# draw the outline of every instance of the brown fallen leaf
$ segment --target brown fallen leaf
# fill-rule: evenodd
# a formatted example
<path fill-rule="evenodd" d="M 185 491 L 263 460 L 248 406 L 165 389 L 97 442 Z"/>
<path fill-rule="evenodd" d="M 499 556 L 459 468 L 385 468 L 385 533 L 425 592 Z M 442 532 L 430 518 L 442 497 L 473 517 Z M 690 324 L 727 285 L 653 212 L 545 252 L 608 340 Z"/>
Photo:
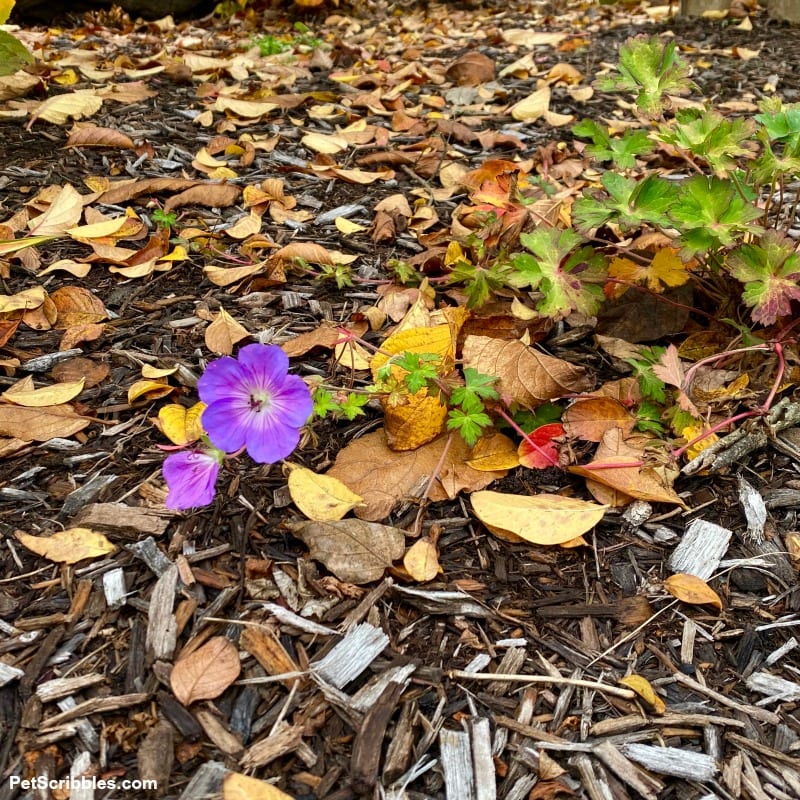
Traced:
<path fill-rule="evenodd" d="M 504 533 L 510 533 L 531 543 L 543 545 L 556 545 L 575 539 L 595 526 L 604 516 L 607 506 L 553 494 L 542 494 L 531 496 L 509 494 L 491 491 L 480 491 L 472 494 L 470 499 L 475 513 L 491 532 L 498 531 L 502 539 Z"/>
<path fill-rule="evenodd" d="M 326 474 L 343 482 L 354 492 L 362 497 L 364 505 L 355 508 L 355 515 L 363 520 L 384 520 L 396 505 L 420 494 L 441 461 L 441 467 L 428 495 L 432 501 L 453 499 L 462 491 L 475 491 L 506 475 L 508 470 L 479 471 L 469 466 L 467 460 L 470 456 L 470 449 L 459 436 L 453 437 L 445 455 L 448 437 L 442 437 L 412 451 L 394 451 L 388 447 L 385 431 L 379 430 L 358 438 L 339 451 L 334 465 Z"/>
<path fill-rule="evenodd" d="M 19 530 L 15 531 L 15 536 L 19 542 L 29 550 L 56 563 L 74 564 L 85 559 L 96 558 L 110 554 L 116 551 L 117 547 L 103 535 L 88 528 L 81 528 L 77 527 L 57 532 L 50 536 L 34 536 Z"/>
<path fill-rule="evenodd" d="M 664 582 L 664 588 L 675 597 L 684 602 L 695 605 L 712 605 L 721 611 L 723 606 L 721 598 L 705 581 L 694 575 L 686 573 L 677 573 L 668 577 Z"/>
<path fill-rule="evenodd" d="M 100 322 L 106 319 L 108 314 L 101 300 L 84 287 L 74 286 L 66 286 L 55 290 L 50 296 L 56 307 L 58 315 L 55 327 L 65 329 L 80 325 L 86 325 Z"/>
<path fill-rule="evenodd" d="M 214 636 L 202 646 L 176 662 L 170 675 L 170 685 L 176 698 L 185 706 L 202 699 L 214 699 L 224 692 L 240 675 L 240 663 L 237 649 L 230 640 L 222 636 Z"/>
<path fill-rule="evenodd" d="M 27 441 L 46 441 L 53 438 L 66 438 L 84 429 L 91 423 L 91 419 L 79 415 L 69 406 L 58 405 L 30 408 L 8 405 L 0 405 L 0 435 L 18 438 Z"/>
<path fill-rule="evenodd" d="M 580 393 L 591 388 L 590 379 L 586 371 L 567 362 L 539 352 L 527 346 L 522 341 L 510 341 L 480 336 L 466 336 L 463 348 L 464 367 L 471 367 L 484 374 L 498 376 L 498 391 L 527 408 L 534 408 L 545 402 L 567 394 Z"/>
<path fill-rule="evenodd" d="M 609 397 L 594 397 L 586 399 L 581 399 L 574 403 L 563 413 L 562 420 L 565 428 L 570 436 L 592 442 L 600 442 L 607 430 L 616 428 L 622 431 L 623 435 L 629 434 L 636 423 L 636 419 L 620 402 Z"/>
<path fill-rule="evenodd" d="M 83 342 L 95 341 L 103 335 L 106 329 L 104 324 L 98 323 L 90 323 L 70 326 L 65 331 L 59 343 L 59 351 L 66 351 L 74 348 L 79 344 Z"/>
<path fill-rule="evenodd" d="M 131 138 L 122 132 L 111 128 L 90 125 L 85 127 L 77 127 L 70 132 L 65 147 L 103 147 L 127 149 L 135 149 L 135 145 Z"/>
<path fill-rule="evenodd" d="M 477 51 L 468 51 L 457 58 L 447 69 L 445 75 L 459 86 L 474 86 L 494 80 L 495 76 L 495 64 L 493 60 L 484 54 Z"/>
<path fill-rule="evenodd" d="M 76 381 L 83 379 L 86 388 L 90 388 L 103 382 L 110 372 L 110 366 L 104 362 L 97 362 L 87 358 L 77 357 L 59 363 L 54 366 L 50 373 L 55 380 L 62 382 Z"/>
<path fill-rule="evenodd" d="M 205 331 L 204 338 L 206 345 L 210 351 L 222 355 L 231 355 L 235 344 L 251 335 L 249 331 L 220 306 L 220 311 Z"/>
<path fill-rule="evenodd" d="M 659 469 L 647 465 L 649 458 L 644 448 L 651 440 L 641 437 L 624 437 L 618 428 L 612 428 L 605 433 L 592 461 L 584 466 L 571 466 L 568 470 L 619 492 L 632 498 L 652 502 L 674 503 L 685 508 L 685 503 L 674 490 L 671 484 L 677 472 L 665 468 Z"/>
<path fill-rule="evenodd" d="M 206 207 L 229 207 L 236 203 L 242 191 L 240 187 L 226 183 L 208 183 L 194 186 L 168 198 L 164 204 L 164 212 L 168 213 L 178 208 L 188 205 L 196 205 Z"/>
<path fill-rule="evenodd" d="M 397 528 L 356 519 L 347 519 L 328 522 L 287 522 L 286 527 L 309 548 L 310 557 L 321 562 L 341 581 L 357 584 L 367 583 L 379 579 L 393 562 L 404 556 L 405 533 Z"/>

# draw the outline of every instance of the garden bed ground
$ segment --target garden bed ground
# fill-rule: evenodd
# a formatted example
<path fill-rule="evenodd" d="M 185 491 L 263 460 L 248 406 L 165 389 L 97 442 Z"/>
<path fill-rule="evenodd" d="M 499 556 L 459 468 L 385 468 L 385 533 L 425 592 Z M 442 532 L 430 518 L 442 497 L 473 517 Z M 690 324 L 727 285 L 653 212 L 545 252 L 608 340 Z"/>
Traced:
<path fill-rule="evenodd" d="M 94 422 L 77 435 L 5 449 L 0 476 L 0 797 L 66 797 L 62 790 L 21 791 L 12 781 L 37 776 L 157 781 L 157 791 L 73 787 L 71 797 L 272 798 L 264 784 L 235 782 L 247 774 L 298 798 L 592 798 L 790 798 L 800 796 L 800 649 L 800 594 L 785 538 L 796 530 L 800 477 L 790 437 L 745 454 L 733 469 L 679 480 L 686 510 L 667 505 L 609 512 L 580 549 L 538 547 L 497 540 L 477 522 L 466 497 L 423 505 L 422 533 L 437 533 L 441 574 L 423 586 L 396 574 L 357 587 L 331 577 L 284 524 L 297 518 L 281 468 L 242 463 L 230 469 L 214 505 L 193 513 L 170 513 L 163 507 L 162 436 L 151 422 L 162 401 L 128 400 L 143 366 L 180 368 L 170 379 L 187 404 L 208 352 L 204 337 L 208 321 L 222 306 L 262 342 L 284 343 L 328 320 L 353 325 L 380 298 L 372 283 L 344 289 L 291 272 L 222 288 L 209 280 L 203 267 L 247 265 L 229 242 L 218 239 L 167 269 L 129 278 L 96 263 L 85 277 L 36 271 L 58 259 L 83 257 L 87 247 L 61 239 L 39 248 L 40 264 L 13 262 L 3 282 L 8 296 L 32 287 L 86 286 L 110 313 L 99 338 L 78 344 L 80 361 L 66 362 L 89 378 L 75 408 Z M 123 16 L 101 15 L 66 28 L 22 32 L 46 52 L 28 100 L 115 82 L 133 94 L 103 103 L 90 122 L 128 135 L 138 149 L 67 147 L 66 127 L 34 120 L 19 97 L 0 104 L 20 117 L 0 120 L 0 223 L 19 211 L 43 186 L 69 184 L 86 194 L 85 178 L 173 179 L 173 185 L 105 205 L 150 215 L 179 191 L 179 181 L 205 179 L 211 164 L 197 164 L 198 150 L 218 135 L 251 134 L 258 144 L 249 163 L 237 164 L 232 185 L 253 185 L 278 177 L 307 221 L 265 216 L 263 230 L 276 246 L 307 240 L 357 257 L 356 270 L 365 280 L 386 278 L 386 261 L 422 254 L 425 230 L 447 230 L 460 198 L 438 194 L 438 151 L 426 165 L 412 146 L 435 135 L 471 169 L 491 158 L 525 159 L 555 167 L 570 127 L 517 122 L 504 110 L 536 89 L 536 80 L 560 62 L 574 66 L 587 86 L 629 36 L 644 32 L 676 36 L 705 98 L 719 104 L 754 103 L 776 89 L 790 103 L 800 100 L 798 31 L 756 14 L 748 31 L 738 19 L 680 21 L 637 7 L 511 2 L 478 6 L 377 4 L 304 19 L 312 34 L 333 48 L 255 67 L 229 60 L 252 37 L 293 36 L 292 22 L 273 9 L 179 24 L 132 24 Z M 471 139 L 452 127 L 405 128 L 392 159 L 359 168 L 395 174 L 367 184 L 306 167 L 312 157 L 300 137 L 361 118 L 388 131 L 405 123 L 399 111 L 420 105 L 427 120 L 463 120 L 485 139 Z M 729 563 L 713 581 L 724 609 L 681 604 L 662 589 L 677 543 L 697 520 L 732 530 Z M 183 705 L 174 695 L 169 673 L 176 661 L 218 636 L 238 644 L 241 678 L 220 696 Z M 26 374 L 47 383 L 64 330 L 21 326 L 3 342 L 4 389 Z M 103 532 L 119 549 L 102 558 L 61 566 L 28 551 L 14 532 L 41 535 L 76 526 Z M 382 423 L 372 409 L 365 422 L 317 422 L 291 460 L 323 473 L 346 443 Z M 493 85 L 456 87 L 444 70 L 466 51 L 478 48 L 500 70 L 530 52 L 536 69 L 513 71 Z M 378 202 L 397 193 L 436 210 L 431 229 L 413 218 L 382 239 L 369 232 Z M 541 346 L 598 374 L 610 368 L 587 331 L 570 339 L 562 328 Z M 586 491 L 566 473 L 517 470 L 491 487 L 521 494 L 544 489 Z M 244 214 L 239 199 L 227 206 L 178 205 L 179 227 L 222 228 Z M 553 88 L 552 112 L 601 119 L 613 113 L 615 99 L 597 93 L 579 103 L 560 85 Z M 231 86 L 246 87 L 253 102 L 279 95 L 278 108 L 245 122 L 234 106 L 221 113 L 207 110 Z M 748 536 L 739 475 L 763 497 L 771 513 L 763 542 Z M 291 361 L 297 374 L 348 381 L 327 350 L 318 347 Z M 647 679 L 667 706 L 662 714 L 617 680 L 630 673 Z M 511 29 L 564 35 L 553 44 L 513 45 L 503 33 Z M 421 502 L 410 496 L 386 522 L 410 530 Z M 342 232 L 337 216 L 365 225 L 361 233 Z M 333 167 L 357 167 L 357 158 L 330 157 Z"/>

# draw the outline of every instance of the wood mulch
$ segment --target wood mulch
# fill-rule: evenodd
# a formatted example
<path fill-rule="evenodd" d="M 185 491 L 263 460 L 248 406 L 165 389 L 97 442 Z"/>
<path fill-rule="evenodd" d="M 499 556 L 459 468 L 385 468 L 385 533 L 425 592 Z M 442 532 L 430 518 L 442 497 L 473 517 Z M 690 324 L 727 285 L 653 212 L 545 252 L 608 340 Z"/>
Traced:
<path fill-rule="evenodd" d="M 83 356 L 110 366 L 109 378 L 81 395 L 81 401 L 104 425 L 86 437 L 34 446 L 0 460 L 0 798 L 64 798 L 65 789 L 20 789 L 18 780 L 94 776 L 98 782 L 72 786 L 72 799 L 274 797 L 223 790 L 225 775 L 247 773 L 299 799 L 342 800 L 357 798 L 477 800 L 574 797 L 588 800 L 738 798 L 781 800 L 800 797 L 800 589 L 784 536 L 797 530 L 800 495 L 796 421 L 722 471 L 687 478 L 680 484 L 689 511 L 638 504 L 604 518 L 588 547 L 569 551 L 510 544 L 488 535 L 463 501 L 429 505 L 424 527 L 438 529 L 442 575 L 428 585 L 409 584 L 397 576 L 357 588 L 328 576 L 282 524 L 296 517 L 279 467 L 240 466 L 212 507 L 190 515 L 165 512 L 154 406 L 128 403 L 126 393 L 143 364 L 179 365 L 188 388 L 201 368 L 203 326 L 197 307 L 239 309 L 249 328 L 278 343 L 327 319 L 340 320 L 376 296 L 367 291 L 352 295 L 312 281 L 280 285 L 241 297 L 201 279 L 200 265 L 189 262 L 145 280 L 122 280 L 96 269 L 84 281 L 116 315 L 104 339 L 84 346 Z M 588 6 L 561 18 L 562 4 L 510 3 L 468 9 L 441 6 L 361 9 L 363 27 L 380 26 L 370 44 L 355 37 L 340 48 L 373 47 L 376 60 L 409 18 L 416 42 L 434 41 L 434 28 L 446 17 L 456 38 L 445 54 L 449 60 L 471 44 L 470 31 L 535 25 L 585 36 L 592 46 L 561 52 L 536 49 L 540 70 L 567 60 L 589 75 L 614 58 L 618 44 L 639 31 L 668 31 L 703 50 L 708 66 L 694 76 L 705 95 L 719 101 L 762 96 L 769 82 L 789 101 L 800 100 L 798 31 L 756 16 L 751 33 L 714 21 L 651 22 L 643 12 Z M 134 177 L 162 176 L 167 160 L 186 173 L 203 137 L 185 111 L 197 108 L 193 85 L 155 78 L 156 99 L 101 111 L 95 122 L 147 138 L 162 164 L 63 148 L 65 130 L 51 125 L 0 121 L 2 217 L 11 216 L 38 187 L 120 170 Z M 370 211 L 383 194 L 420 188 L 419 176 L 398 169 L 395 186 L 319 183 L 291 166 L 303 153 L 288 135 L 278 152 L 253 164 L 248 183 L 277 173 L 316 215 L 352 203 Z M 183 706 L 173 695 L 168 677 L 174 661 L 218 635 L 239 648 L 242 677 L 219 698 Z M 41 534 L 76 525 L 104 532 L 119 548 L 110 557 L 60 568 L 20 547 L 13 531 Z M 90 35 L 111 53 L 186 47 L 221 23 L 210 20 L 163 36 L 143 25 L 124 38 L 110 36 L 99 20 Z M 709 564 L 724 610 L 682 604 L 662 589 L 678 558 L 700 569 Z M 385 246 L 341 238 L 329 220 L 310 231 L 324 245 L 358 252 L 371 269 L 420 249 L 408 234 Z M 321 472 L 364 425 L 323 424 L 293 459 Z M 59 335 L 22 329 L 2 351 L 45 373 L 54 365 Z M 529 154 L 566 131 L 516 125 Z M 753 500 L 749 484 L 769 511 L 764 537 L 750 534 Z M 330 361 L 315 353 L 296 361 L 300 374 L 329 374 Z M 620 680 L 631 674 L 648 680 L 665 706 L 636 692 Z M 15 270 L 5 289 L 11 294 L 37 282 L 30 274 Z M 411 501 L 392 516 L 391 525 L 409 526 L 419 510 Z M 496 36 L 485 49 L 501 66 L 512 60 Z M 333 91 L 320 71 L 297 91 Z M 748 62 L 719 53 L 734 46 L 761 50 Z M 608 99 L 597 95 L 579 114 L 606 114 Z M 517 475 L 498 488 L 523 493 L 536 488 Z M 155 780 L 157 790 L 122 788 L 122 780 Z M 285 32 L 291 24 L 271 11 L 263 24 Z M 540 484 L 561 487 L 568 477 L 546 473 Z M 322 16 L 308 23 L 324 39 L 327 24 Z M 215 224 L 242 212 L 226 209 L 206 222 Z M 535 78 L 514 88 L 521 98 L 535 87 Z M 275 241 L 288 240 L 287 229 L 272 225 Z M 488 154 L 463 148 L 476 165 Z M 62 243 L 55 258 L 71 255 Z M 73 46 L 65 29 L 61 46 Z"/>

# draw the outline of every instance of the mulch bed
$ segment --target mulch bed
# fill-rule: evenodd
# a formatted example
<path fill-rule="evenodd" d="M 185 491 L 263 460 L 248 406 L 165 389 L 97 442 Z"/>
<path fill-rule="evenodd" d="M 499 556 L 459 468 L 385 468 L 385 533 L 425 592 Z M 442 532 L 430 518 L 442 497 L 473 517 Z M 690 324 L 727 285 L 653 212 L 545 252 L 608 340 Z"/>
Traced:
<path fill-rule="evenodd" d="M 327 319 L 340 320 L 377 296 L 369 288 L 352 293 L 295 277 L 245 301 L 202 278 L 200 256 L 146 280 L 122 280 L 96 267 L 83 281 L 116 316 L 101 340 L 83 345 L 83 356 L 109 365 L 109 377 L 80 396 L 88 412 L 102 421 L 81 438 L 28 447 L 0 461 L 0 797 L 66 797 L 62 790 L 19 790 L 10 779 L 91 775 L 101 779 L 157 781 L 157 791 L 73 787 L 72 798 L 155 796 L 188 800 L 221 795 L 225 775 L 241 772 L 269 782 L 295 798 L 342 800 L 358 797 L 534 800 L 548 798 L 743 798 L 783 800 L 800 796 L 800 662 L 796 635 L 800 612 L 797 572 L 780 537 L 796 529 L 800 479 L 791 444 L 768 443 L 726 473 L 689 477 L 679 486 L 690 510 L 634 509 L 608 514 L 584 549 L 564 550 L 510 544 L 488 535 L 463 502 L 430 504 L 423 527 L 440 530 L 441 578 L 421 587 L 395 576 L 361 588 L 340 583 L 315 563 L 282 523 L 295 518 L 280 466 L 240 465 L 212 507 L 192 514 L 172 514 L 158 507 L 163 439 L 149 421 L 157 407 L 126 400 L 142 364 L 179 365 L 187 387 L 207 356 L 197 307 L 237 309 L 250 330 L 278 343 Z M 618 45 L 634 33 L 668 31 L 705 52 L 693 80 L 715 101 L 761 98 L 769 82 L 789 101 L 800 100 L 798 31 L 756 15 L 750 33 L 718 21 L 652 21 L 637 8 L 506 2 L 472 9 L 451 6 L 358 8 L 362 29 L 378 32 L 337 42 L 341 64 L 367 46 L 377 61 L 419 41 L 429 43 L 419 60 L 451 60 L 470 45 L 475 31 L 489 31 L 483 50 L 502 66 L 513 60 L 494 31 L 504 27 L 567 30 L 591 43 L 573 51 L 535 50 L 540 70 L 567 60 L 589 76 L 615 59 Z M 10 217 L 37 188 L 105 174 L 160 178 L 164 165 L 92 150 L 64 149 L 65 131 L 51 124 L 0 121 L 2 218 Z M 204 136 L 186 112 L 200 108 L 192 83 L 155 76 L 156 98 L 124 107 L 105 105 L 94 122 L 149 140 L 158 156 L 186 174 Z M 399 170 L 393 187 L 320 182 L 292 169 L 292 158 L 304 159 L 294 126 L 260 126 L 286 136 L 274 154 L 257 158 L 246 178 L 251 184 L 277 173 L 316 215 L 352 203 L 371 209 L 382 196 L 426 185 L 412 170 Z M 712 522 L 734 532 L 717 588 L 725 610 L 680 604 L 662 589 L 676 545 L 692 521 Z M 218 635 L 240 645 L 242 678 L 217 699 L 183 706 L 171 692 L 169 674 L 174 660 Z M 218 19 L 186 24 L 162 36 L 155 27 L 111 28 L 100 16 L 86 29 L 95 47 L 130 55 L 213 44 Z M 13 531 L 41 534 L 78 525 L 104 531 L 119 548 L 113 556 L 69 567 L 54 565 L 19 546 Z M 365 274 L 379 274 L 388 258 L 409 256 L 422 249 L 409 234 L 385 244 L 341 237 L 330 222 L 305 232 L 306 238 L 360 255 Z M 366 424 L 320 424 L 292 460 L 322 472 L 351 437 L 381 422 L 374 414 Z M 764 542 L 749 538 L 736 475 L 740 470 L 764 498 L 771 513 Z M 59 333 L 21 329 L 1 353 L 24 361 L 58 352 Z M 525 156 L 569 133 L 537 124 L 526 128 L 507 117 L 492 124 L 524 135 Z M 289 31 L 292 24 L 277 11 L 239 21 L 242 39 L 266 30 Z M 667 706 L 664 714 L 617 680 L 632 673 L 647 679 Z M 557 96 L 553 110 L 587 116 L 606 114 L 609 99 L 598 95 L 578 110 Z M 327 355 L 312 353 L 294 364 L 300 375 L 330 374 Z M 16 267 L 4 289 L 10 295 L 39 281 Z M 322 70 L 293 91 L 337 91 Z M 212 226 L 242 213 L 231 209 L 192 212 Z M 411 501 L 388 521 L 399 527 L 412 525 L 419 508 Z M 522 493 L 536 490 L 533 479 L 515 476 L 498 488 Z M 731 46 L 761 50 L 748 62 L 719 54 Z M 321 15 L 306 22 L 323 39 L 334 26 Z M 517 100 L 536 87 L 532 79 L 509 83 Z M 275 242 L 289 242 L 293 231 L 270 222 Z M 66 27 L 53 40 L 54 48 L 76 46 Z M 548 473 L 537 481 L 558 488 L 570 478 Z M 62 242 L 46 261 L 75 254 Z M 443 20 L 452 39 L 436 50 Z M 463 148 L 476 165 L 491 154 Z M 456 204 L 444 201 L 437 210 L 447 220 Z M 50 275 L 48 290 L 64 280 Z"/>

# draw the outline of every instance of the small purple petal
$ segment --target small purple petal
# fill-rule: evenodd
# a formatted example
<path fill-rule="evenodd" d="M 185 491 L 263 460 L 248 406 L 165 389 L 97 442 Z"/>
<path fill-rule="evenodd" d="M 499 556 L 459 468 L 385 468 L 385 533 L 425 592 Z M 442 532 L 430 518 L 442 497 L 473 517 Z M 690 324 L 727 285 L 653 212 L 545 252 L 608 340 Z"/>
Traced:
<path fill-rule="evenodd" d="M 215 456 L 203 451 L 191 450 L 170 455 L 163 464 L 162 471 L 169 490 L 165 503 L 168 508 L 179 510 L 208 505 L 212 502 L 215 494 L 215 486 L 220 466 L 219 462 Z"/>
<path fill-rule="evenodd" d="M 297 446 L 300 436 L 298 427 L 288 426 L 268 412 L 254 415 L 254 419 L 247 433 L 247 452 L 256 463 L 274 463 L 288 456 Z"/>
<path fill-rule="evenodd" d="M 209 406 L 219 399 L 239 394 L 249 395 L 248 377 L 246 372 L 236 359 L 228 357 L 223 357 L 212 362 L 207 366 L 203 374 L 198 381 L 198 391 L 201 401 Z"/>
<path fill-rule="evenodd" d="M 248 400 L 249 394 L 243 398 L 241 394 L 232 393 L 228 396 L 220 398 L 206 408 L 203 412 L 201 418 L 202 425 L 213 445 L 226 452 L 235 452 L 241 449 L 246 443 L 248 432 L 252 424 L 253 412 L 250 408 Z"/>
<path fill-rule="evenodd" d="M 240 350 L 237 357 L 245 372 L 251 376 L 255 386 L 268 391 L 274 391 L 278 389 L 287 375 L 289 364 L 288 358 L 280 347 L 273 345 L 250 344 Z"/>
<path fill-rule="evenodd" d="M 284 424 L 299 428 L 307 421 L 313 410 L 313 402 L 310 391 L 302 379 L 294 375 L 287 375 L 280 390 L 273 399 L 275 414 Z"/>

